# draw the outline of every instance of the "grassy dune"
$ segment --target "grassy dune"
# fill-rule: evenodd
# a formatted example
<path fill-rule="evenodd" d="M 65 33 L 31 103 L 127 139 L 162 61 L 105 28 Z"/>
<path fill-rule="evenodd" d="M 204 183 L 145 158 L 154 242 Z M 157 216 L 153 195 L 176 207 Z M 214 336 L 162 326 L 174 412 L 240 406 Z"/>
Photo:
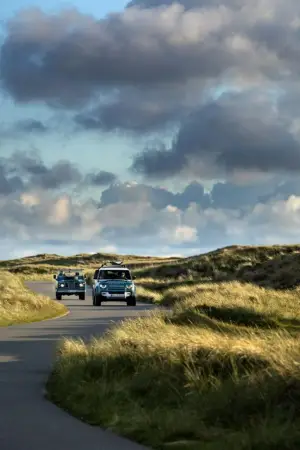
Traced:
<path fill-rule="evenodd" d="M 288 247 L 234 248 L 225 249 L 202 256 L 136 270 L 139 295 L 142 299 L 173 307 L 170 313 L 156 312 L 153 317 L 124 322 L 111 330 L 103 337 L 86 343 L 80 340 L 65 339 L 60 343 L 55 364 L 47 386 L 50 398 L 57 404 L 89 423 L 103 426 L 156 449 L 197 450 L 287 450 L 300 448 L 300 290 L 297 286 L 297 275 L 289 272 L 287 268 L 298 264 L 299 246 Z M 209 258 L 210 265 L 214 261 L 213 272 L 203 271 L 204 258 Z M 255 278 L 246 283 L 250 275 Z"/>
<path fill-rule="evenodd" d="M 25 287 L 21 279 L 17 276 L 13 276 L 7 272 L 0 272 L 0 326 L 4 326 L 22 323 L 39 321 L 59 316 L 67 312 L 66 307 L 62 304 L 35 293 Z"/>
<path fill-rule="evenodd" d="M 70 257 L 65 257 L 54 254 L 43 254 L 11 260 L 0 261 L 0 270 L 4 270 L 17 275 L 26 280 L 51 280 L 54 273 L 59 269 L 64 269 L 77 267 L 84 270 L 87 276 L 91 279 L 95 269 L 106 261 L 115 260 L 123 260 L 132 270 L 140 270 L 144 268 L 154 268 L 161 264 L 173 262 L 179 260 L 175 258 L 141 257 L 143 256 L 126 255 L 122 256 L 113 254 L 106 254 L 98 253 L 93 255 L 85 254 L 81 254 Z"/>
<path fill-rule="evenodd" d="M 156 280 L 173 279 L 178 281 L 195 280 L 231 281 L 235 280 L 254 283 L 260 286 L 283 289 L 291 288 L 300 283 L 300 245 L 291 245 L 281 246 L 275 245 L 271 246 L 252 247 L 248 246 L 233 246 L 220 249 L 203 255 L 186 258 L 180 260 L 162 263 L 158 266 L 146 267 L 137 270 L 137 274 L 142 278 L 152 278 Z"/>

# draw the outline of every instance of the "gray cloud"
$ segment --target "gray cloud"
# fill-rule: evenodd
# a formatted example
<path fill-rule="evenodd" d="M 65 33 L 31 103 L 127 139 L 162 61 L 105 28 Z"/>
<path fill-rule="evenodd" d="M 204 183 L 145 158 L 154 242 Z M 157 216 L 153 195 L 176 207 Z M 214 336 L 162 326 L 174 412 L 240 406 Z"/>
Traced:
<path fill-rule="evenodd" d="M 100 205 L 103 207 L 114 204 L 123 203 L 121 204 L 147 202 L 156 210 L 161 210 L 169 206 L 173 206 L 183 210 L 187 209 L 191 203 L 195 202 L 202 207 L 206 207 L 210 206 L 211 202 L 209 195 L 204 192 L 203 186 L 199 183 L 193 182 L 182 191 L 184 192 L 174 193 L 166 189 L 143 184 L 129 183 L 118 184 L 110 187 L 102 192 Z"/>
<path fill-rule="evenodd" d="M 267 53 L 266 36 L 261 33 L 263 49 L 257 42 L 259 36 L 255 35 L 255 45 L 251 40 L 256 26 L 270 27 L 263 18 L 266 11 L 282 11 L 279 2 L 266 2 L 262 4 L 258 1 L 248 6 L 241 2 L 243 8 L 235 9 L 229 5 L 219 8 L 218 3 L 210 5 L 199 3 L 199 8 L 186 11 L 183 4 L 175 4 L 152 9 L 128 8 L 122 12 L 109 15 L 104 19 L 98 20 L 73 10 L 50 16 L 37 9 L 33 9 L 21 12 L 9 22 L 6 37 L 1 50 L 1 76 L 3 85 L 17 101 L 24 102 L 35 100 L 45 101 L 52 105 L 81 106 L 102 90 L 123 86 L 163 86 L 171 83 L 180 84 L 196 79 L 220 81 L 220 77 L 229 75 L 228 69 L 233 76 L 266 74 L 277 77 L 282 76 L 280 60 L 281 53 L 272 48 Z M 291 28 L 291 20 L 299 8 L 294 0 L 288 0 L 288 4 L 295 6 L 292 14 L 282 16 L 286 27 Z M 290 46 L 297 43 L 296 36 L 291 34 Z"/>
<path fill-rule="evenodd" d="M 205 194 L 202 185 L 194 181 L 183 191 L 175 194 L 168 191 L 143 185 L 126 184 L 117 186 L 112 186 L 103 193 L 100 204 L 90 199 L 73 200 L 69 195 L 47 191 L 25 192 L 0 196 L 0 212 L 1 216 L 0 231 L 2 237 L 1 246 L 6 242 L 14 242 L 9 249 L 18 248 L 20 253 L 27 245 L 32 249 L 31 253 L 42 252 L 54 245 L 56 253 L 64 251 L 70 254 L 78 252 L 93 251 L 114 246 L 121 252 L 162 254 L 187 253 L 198 253 L 202 250 L 233 244 L 257 244 L 295 241 L 298 235 L 300 197 L 289 194 L 287 184 L 283 189 L 286 200 L 270 197 L 264 202 L 257 202 L 252 187 L 248 196 L 239 197 L 239 185 L 219 185 L 209 195 Z M 277 195 L 281 188 L 273 186 L 273 194 Z M 268 191 L 266 185 L 259 193 Z M 228 203 L 229 195 L 233 201 Z M 246 205 L 241 203 L 246 199 Z"/>
<path fill-rule="evenodd" d="M 36 187 L 40 187 L 46 189 L 57 189 L 67 185 L 74 184 L 80 182 L 82 178 L 82 176 L 78 168 L 73 164 L 68 161 L 61 160 L 49 167 L 46 166 L 39 156 L 35 153 L 28 153 L 18 152 L 13 155 L 12 159 L 16 165 L 16 171 L 22 173 L 23 169 L 29 176 L 29 184 Z"/>
<path fill-rule="evenodd" d="M 98 172 L 92 173 L 87 175 L 85 179 L 85 184 L 96 187 L 100 187 L 108 185 L 116 182 L 117 181 L 117 177 L 114 173 L 106 171 L 100 171 Z"/>
<path fill-rule="evenodd" d="M 188 10 L 197 8 L 210 7 L 218 7 L 224 4 L 224 0 L 177 0 L 179 1 L 173 0 L 133 0 L 127 4 L 127 8 L 133 7 L 146 8 L 152 8 L 159 7 L 163 5 L 169 6 L 175 3 L 178 3 L 184 6 L 185 9 Z M 237 7 L 242 5 L 245 3 L 244 0 L 226 0 L 226 5 L 232 7 Z"/>
<path fill-rule="evenodd" d="M 75 114 L 75 122 L 80 128 L 110 131 L 117 130 L 138 133 L 158 131 L 178 124 L 200 104 L 211 89 L 221 84 L 244 86 L 262 84 L 266 87 L 274 82 L 285 83 L 298 80 L 297 50 L 299 42 L 295 18 L 300 10 L 300 5 L 294 0 L 288 0 L 283 4 L 278 0 L 256 0 L 250 3 L 245 0 L 182 0 L 176 4 L 169 0 L 138 0 L 130 3 L 124 11 L 112 14 L 101 20 L 82 14 L 74 9 L 49 16 L 38 9 L 30 9 L 20 12 L 7 25 L 7 35 L 1 49 L 0 71 L 3 86 L 18 102 L 42 101 L 53 107 L 80 108 L 80 114 Z M 94 107 L 88 107 L 91 100 Z"/>
<path fill-rule="evenodd" d="M 48 131 L 48 127 L 42 122 L 40 120 L 32 119 L 26 119 L 28 120 L 23 120 L 16 122 L 14 126 L 12 131 L 21 132 L 31 132 L 44 133 Z"/>
<path fill-rule="evenodd" d="M 59 161 L 51 166 L 46 166 L 37 152 L 19 152 L 14 153 L 9 157 L 4 157 L 0 158 L 0 194 L 7 194 L 20 191 L 27 189 L 39 188 L 44 189 L 56 189 L 81 182 L 82 175 L 77 167 L 68 161 Z"/>
<path fill-rule="evenodd" d="M 203 185 L 196 181 L 191 182 L 180 192 L 172 192 L 164 188 L 151 186 L 146 184 L 130 183 L 123 183 L 115 184 L 104 190 L 101 195 L 100 207 L 104 208 L 110 205 L 139 203 L 143 202 L 149 204 L 156 210 L 162 210 L 169 206 L 175 207 L 182 211 L 186 211 L 193 203 L 203 210 L 208 208 L 221 209 L 230 209 L 240 211 L 244 211 L 255 206 L 258 202 L 266 203 L 273 199 L 287 200 L 292 195 L 300 195 L 300 183 L 296 180 L 287 180 L 276 177 L 269 180 L 265 180 L 247 185 L 243 185 L 231 182 L 219 182 L 214 185 L 210 192 L 206 192 Z"/>
<path fill-rule="evenodd" d="M 189 171 L 195 175 L 225 176 L 239 170 L 249 170 L 265 172 L 272 171 L 276 173 L 293 172 L 300 170 L 300 149 L 299 142 L 290 129 L 291 122 L 276 109 L 269 97 L 258 92 L 243 93 L 223 95 L 219 100 L 204 105 L 183 123 L 175 139 L 171 148 L 167 149 L 162 145 L 161 148 L 147 149 L 136 156 L 132 168 L 150 178 L 162 178 L 166 176 L 171 176 Z"/>
<path fill-rule="evenodd" d="M 173 86 L 165 86 L 145 89 L 138 87 L 127 87 L 119 90 L 113 101 L 101 104 L 95 108 L 81 113 L 75 116 L 75 122 L 82 128 L 94 130 L 96 129 L 108 131 L 118 130 L 140 134 L 161 130 L 167 126 L 179 123 L 195 105 L 195 97 L 188 94 L 188 90 L 185 86 L 179 87 L 175 91 Z"/>
<path fill-rule="evenodd" d="M 0 195 L 7 195 L 17 191 L 22 191 L 24 188 L 24 183 L 22 179 L 20 177 L 7 174 L 6 168 L 0 161 Z"/>
<path fill-rule="evenodd" d="M 91 186 L 100 188 L 116 182 L 118 177 L 111 172 L 101 170 L 83 174 L 77 166 L 69 161 L 65 160 L 61 160 L 51 165 L 46 165 L 37 151 L 25 152 L 18 151 L 13 153 L 10 157 L 0 157 L 0 194 L 8 194 L 36 189 L 49 190 L 59 190 L 68 187 L 76 187 L 79 191 Z"/>

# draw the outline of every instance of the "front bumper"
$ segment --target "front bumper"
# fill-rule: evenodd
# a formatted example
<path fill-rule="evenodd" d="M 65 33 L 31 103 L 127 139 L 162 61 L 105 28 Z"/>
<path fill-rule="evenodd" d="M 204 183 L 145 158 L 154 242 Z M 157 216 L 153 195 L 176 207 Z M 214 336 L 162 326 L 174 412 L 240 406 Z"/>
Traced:
<path fill-rule="evenodd" d="M 86 291 L 84 289 L 80 290 L 71 290 L 57 289 L 56 292 L 57 294 L 64 295 L 74 295 L 85 294 Z"/>
<path fill-rule="evenodd" d="M 125 300 L 133 295 L 133 293 L 132 292 L 116 293 L 102 292 L 100 293 L 101 297 L 105 298 L 108 300 L 114 300 L 116 301 Z"/>

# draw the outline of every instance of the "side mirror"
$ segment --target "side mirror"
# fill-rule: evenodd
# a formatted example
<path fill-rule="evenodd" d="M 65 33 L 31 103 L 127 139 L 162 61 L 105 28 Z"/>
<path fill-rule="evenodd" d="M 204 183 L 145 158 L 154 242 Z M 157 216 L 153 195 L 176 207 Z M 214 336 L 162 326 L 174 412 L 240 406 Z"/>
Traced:
<path fill-rule="evenodd" d="M 133 276 L 132 279 L 135 280 L 136 280 L 136 276 Z"/>
<path fill-rule="evenodd" d="M 56 279 L 56 275 L 53 275 L 53 278 Z"/>

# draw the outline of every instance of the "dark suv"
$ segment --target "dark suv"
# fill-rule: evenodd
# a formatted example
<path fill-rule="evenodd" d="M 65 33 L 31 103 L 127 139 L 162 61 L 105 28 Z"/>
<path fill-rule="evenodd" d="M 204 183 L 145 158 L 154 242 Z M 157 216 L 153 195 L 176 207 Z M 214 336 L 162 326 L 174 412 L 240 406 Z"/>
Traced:
<path fill-rule="evenodd" d="M 64 295 L 68 296 L 73 295 L 78 296 L 80 300 L 85 300 L 86 284 L 86 280 L 82 270 L 76 269 L 69 269 L 67 270 L 60 270 L 57 275 L 53 277 L 56 281 L 55 285 L 56 297 L 57 300 L 61 300 Z"/>

